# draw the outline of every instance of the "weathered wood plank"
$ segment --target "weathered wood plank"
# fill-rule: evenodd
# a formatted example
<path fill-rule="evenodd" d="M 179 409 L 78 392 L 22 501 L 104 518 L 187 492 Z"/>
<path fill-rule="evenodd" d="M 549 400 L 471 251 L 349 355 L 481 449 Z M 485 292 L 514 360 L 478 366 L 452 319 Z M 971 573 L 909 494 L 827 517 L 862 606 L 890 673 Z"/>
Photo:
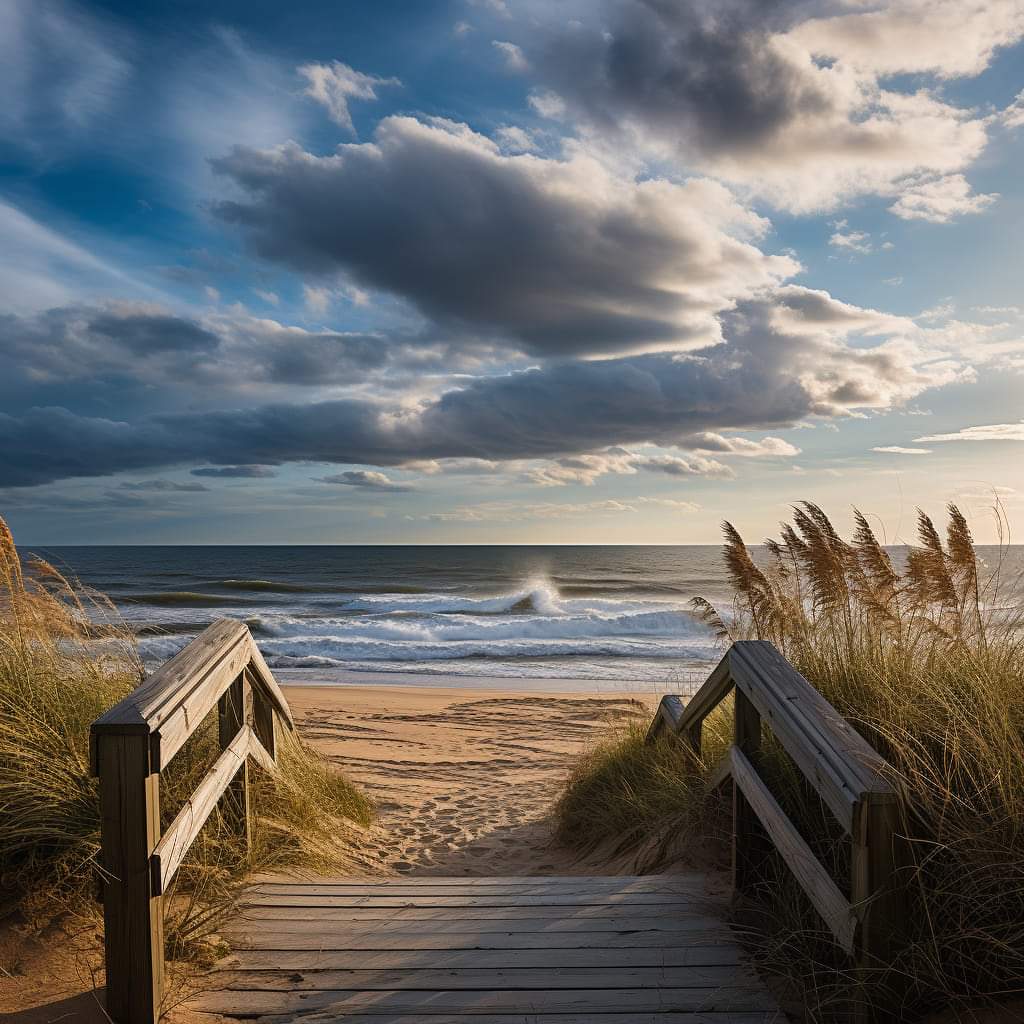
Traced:
<path fill-rule="evenodd" d="M 547 969 L 543 968 L 493 969 L 479 968 L 390 970 L 301 969 L 289 971 L 231 969 L 216 971 L 209 976 L 208 982 L 219 990 L 254 992 L 311 992 L 346 990 L 366 992 L 374 991 L 431 990 L 451 992 L 464 991 L 498 991 L 579 989 L 593 991 L 635 988 L 695 988 L 757 986 L 759 981 L 745 967 L 738 965 L 690 966 L 677 967 L 604 967 Z"/>
<path fill-rule="evenodd" d="M 857 923 L 850 904 L 786 815 L 744 754 L 734 746 L 731 751 L 733 778 L 815 908 L 830 928 L 838 941 L 848 952 L 852 951 Z"/>
<path fill-rule="evenodd" d="M 832 811 L 846 832 L 851 834 L 855 809 L 867 792 L 891 795 L 892 790 L 878 772 L 880 757 L 771 644 L 761 641 L 745 641 L 734 644 L 729 655 L 732 676 L 737 686 L 745 693 L 800 769 Z"/>
<path fill-rule="evenodd" d="M 294 729 L 294 721 L 287 701 L 281 689 L 256 644 L 249 633 L 251 661 L 248 667 L 253 677 L 253 683 L 258 687 L 262 694 L 274 707 L 278 715 L 290 729 Z"/>
<path fill-rule="evenodd" d="M 594 1011 L 584 1015 L 559 1013 L 474 1013 L 471 1018 L 472 1024 L 784 1024 L 786 1018 L 779 1011 L 705 1012 L 605 1013 Z M 387 1013 L 381 1015 L 364 1013 L 346 1014 L 343 1022 L 334 1014 L 328 1012 L 302 1015 L 303 1024 L 464 1024 L 467 1018 L 463 1015 L 424 1013 L 394 1015 Z M 263 1024 L 292 1023 L 295 1018 L 291 1015 L 263 1015 Z"/>
<path fill-rule="evenodd" d="M 371 884 L 357 882 L 309 882 L 295 881 L 255 884 L 246 893 L 260 896 L 321 894 L 332 895 L 356 895 L 407 896 L 417 899 L 448 895 L 542 895 L 548 893 L 567 895 L 616 893 L 625 895 L 648 894 L 703 893 L 707 888 L 707 875 L 664 876 L 662 881 L 632 881 L 618 882 L 613 879 L 592 879 L 582 878 L 571 881 L 550 881 L 539 879 L 515 885 L 507 882 L 490 883 L 485 879 L 473 880 L 480 884 L 468 886 L 433 884 L 430 879 L 403 879 Z"/>
<path fill-rule="evenodd" d="M 670 906 L 689 903 L 688 897 L 700 896 L 703 892 L 641 893 L 582 893 L 563 895 L 555 891 L 541 894 L 511 895 L 498 894 L 477 896 L 457 895 L 429 895 L 421 897 L 404 895 L 335 895 L 330 893 L 251 895 L 247 897 L 245 906 L 283 906 L 306 907 L 315 906 L 345 908 L 390 909 L 414 906 L 421 908 L 458 908 L 573 907 Z"/>
<path fill-rule="evenodd" d="M 676 733 L 678 721 L 682 714 L 684 705 L 682 699 L 676 695 L 665 695 L 661 699 L 653 720 L 647 734 L 647 740 L 651 741 L 663 732 Z"/>
<path fill-rule="evenodd" d="M 700 946 L 716 943 L 727 945 L 735 942 L 735 936 L 719 921 L 708 921 L 704 927 L 667 933 L 659 930 L 591 931 L 494 931 L 437 929 L 432 926 L 429 935 L 423 931 L 379 929 L 362 932 L 323 930 L 299 932 L 245 932 L 233 927 L 226 934 L 236 950 L 297 951 L 315 953 L 361 951 L 458 950 L 538 950 L 599 949 L 616 950 L 679 947 L 689 944 Z"/>
<path fill-rule="evenodd" d="M 496 991 L 327 991 L 293 992 L 213 991 L 199 995 L 193 1003 L 196 1009 L 236 1016 L 253 1017 L 276 1013 L 290 1013 L 328 1008 L 336 1014 L 356 1012 L 373 1015 L 422 1012 L 476 1014 L 481 1012 L 586 1013 L 684 1011 L 761 1011 L 774 1009 L 770 998 L 762 987 L 716 987 L 705 988 L 615 989 Z"/>
<path fill-rule="evenodd" d="M 176 816 L 153 851 L 153 874 L 158 893 L 164 892 L 198 834 L 220 799 L 244 764 L 252 742 L 252 729 L 244 725 L 207 773 L 195 791 Z"/>
<path fill-rule="evenodd" d="M 301 933 L 331 935 L 342 935 L 354 932 L 384 934 L 389 930 L 406 932 L 429 928 L 431 933 L 466 932 L 540 932 L 546 934 L 562 931 L 617 932 L 634 931 L 667 932 L 703 931 L 722 927 L 720 917 L 695 913 L 658 916 L 601 916 L 591 915 L 525 917 L 520 915 L 485 918 L 464 916 L 467 910 L 458 916 L 428 916 L 412 911 L 374 918 L 321 918 L 299 917 L 295 919 L 268 921 L 246 915 L 238 918 L 230 930 L 271 934 Z"/>
<path fill-rule="evenodd" d="M 431 887 L 444 886 L 465 890 L 496 885 L 527 886 L 540 884 L 547 885 L 625 886 L 638 887 L 642 891 L 645 886 L 659 886 L 675 882 L 706 881 L 709 877 L 706 873 L 693 871 L 650 875 L 609 875 L 599 876 L 577 875 L 469 876 L 431 875 L 403 876 L 383 878 L 365 878 L 326 876 L 279 876 L 254 879 L 254 887 L 261 888 L 301 885 L 318 885 L 352 887 L 370 892 L 379 888 L 423 886 Z"/>
<path fill-rule="evenodd" d="M 631 948 L 587 948 L 502 950 L 482 949 L 370 950 L 354 949 L 316 951 L 304 950 L 261 950 L 235 949 L 227 959 L 233 968 L 250 971 L 261 970 L 278 971 L 346 969 L 350 970 L 483 969 L 543 968 L 547 969 L 651 967 L 726 966 L 745 963 L 744 955 L 736 944 L 723 943 L 718 945 L 670 946 Z"/>
<path fill-rule="evenodd" d="M 96 749 L 101 815 L 105 960 L 107 967 L 107 1009 L 113 1018 L 133 1024 L 156 1024 L 163 993 L 163 903 L 153 884 L 150 858 L 159 834 L 159 777 L 150 771 L 149 739 L 146 734 L 126 735 L 98 735 Z"/>
<path fill-rule="evenodd" d="M 259 907 L 243 908 L 240 919 L 309 922 L 318 926 L 330 922 L 340 925 L 368 927 L 374 922 L 432 922 L 436 924 L 462 922 L 474 927 L 483 922 L 507 923 L 510 927 L 523 920 L 539 922 L 580 922 L 583 928 L 589 922 L 647 921 L 649 927 L 663 927 L 667 921 L 709 920 L 721 909 L 716 906 L 697 906 L 691 903 L 682 903 L 677 905 L 634 908 L 583 907 L 445 908 L 416 907 L 382 908 L 342 908 L 298 906 L 292 907 Z"/>
<path fill-rule="evenodd" d="M 731 690 L 733 685 L 730 672 L 729 653 L 727 652 L 712 671 L 703 685 L 687 702 L 685 707 L 675 722 L 675 731 L 681 735 L 685 734 L 696 752 L 700 753 L 700 744 L 696 740 L 700 735 L 699 730 L 705 718 L 721 703 Z"/>

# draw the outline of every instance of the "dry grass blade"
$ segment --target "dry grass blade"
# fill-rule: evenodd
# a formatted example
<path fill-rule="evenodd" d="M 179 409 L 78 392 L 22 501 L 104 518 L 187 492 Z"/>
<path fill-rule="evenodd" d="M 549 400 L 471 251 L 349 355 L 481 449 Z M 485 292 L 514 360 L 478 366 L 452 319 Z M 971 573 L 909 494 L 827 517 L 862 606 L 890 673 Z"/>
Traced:
<path fill-rule="evenodd" d="M 891 1009 L 900 991 L 901 1019 L 912 1020 L 942 1008 L 957 1015 L 1022 992 L 1024 973 L 1024 615 L 1021 579 L 1007 579 L 1005 552 L 987 569 L 975 549 L 966 518 L 950 505 L 946 547 L 928 515 L 918 513 L 919 544 L 903 554 L 886 551 L 862 514 L 855 511 L 852 541 L 844 541 L 818 506 L 802 502 L 760 567 L 734 527 L 725 527 L 725 564 L 735 591 L 735 615 L 725 617 L 705 600 L 694 603 L 698 616 L 732 638 L 757 637 L 772 640 L 807 679 L 889 760 L 892 781 L 902 795 L 915 859 L 908 946 L 897 962 L 872 976 L 854 996 Z M 677 758 L 677 776 L 664 776 L 650 767 L 656 755 L 618 739 L 590 756 L 578 768 L 559 804 L 560 818 L 591 843 L 613 833 L 640 843 L 661 833 L 671 821 L 685 821 L 693 834 L 716 839 L 729 824 L 681 775 L 707 773 L 710 765 Z M 767 863 L 761 891 L 759 961 L 789 985 L 808 1021 L 843 1021 L 851 1000 L 851 965 L 837 949 L 781 860 Z M 758 765 L 778 800 L 839 883 L 849 879 L 848 845 L 782 750 L 769 744 Z M 705 724 L 705 746 L 727 744 L 730 724 L 715 716 Z M 596 799 L 597 811 L 587 821 L 584 797 Z M 641 783 L 663 793 L 633 793 Z M 659 818 L 660 799 L 672 813 Z"/>
<path fill-rule="evenodd" d="M 54 918 L 80 917 L 98 923 L 97 888 L 100 817 L 97 787 L 89 772 L 89 731 L 92 722 L 136 687 L 143 675 L 134 640 L 109 601 L 75 583 L 47 562 L 33 561 L 24 567 L 7 525 L 0 519 L 0 894 L 7 909 L 18 908 L 41 926 Z M 220 914 L 234 902 L 247 872 L 295 866 L 319 871 L 348 865 L 349 840 L 372 818 L 372 805 L 338 771 L 297 737 L 286 733 L 279 738 L 280 770 L 272 779 L 255 775 L 253 844 L 245 851 L 220 815 L 214 813 L 183 866 L 166 905 L 168 954 L 172 957 L 205 960 L 218 950 L 211 943 Z M 160 777 L 164 827 L 218 755 L 214 722 L 208 719 Z"/>

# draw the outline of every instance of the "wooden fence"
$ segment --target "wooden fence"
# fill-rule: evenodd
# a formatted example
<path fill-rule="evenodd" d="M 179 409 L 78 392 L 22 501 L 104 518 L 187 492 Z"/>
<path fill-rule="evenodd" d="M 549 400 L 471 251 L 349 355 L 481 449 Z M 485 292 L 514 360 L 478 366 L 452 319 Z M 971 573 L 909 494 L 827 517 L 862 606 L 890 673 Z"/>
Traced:
<path fill-rule="evenodd" d="M 705 683 L 685 706 L 678 697 L 664 696 L 648 734 L 649 741 L 667 729 L 700 753 L 703 720 L 734 691 L 734 743 L 711 777 L 710 787 L 717 788 L 731 777 L 733 784 L 733 875 L 735 891 L 746 892 L 767 840 L 773 844 L 842 948 L 854 957 L 859 970 L 876 971 L 890 965 L 902 929 L 905 891 L 899 871 L 907 863 L 896 794 L 884 775 L 884 760 L 795 668 L 767 641 L 736 641 Z M 776 800 L 755 767 L 762 741 L 762 724 L 771 731 L 838 822 L 850 844 L 851 874 L 848 894 L 835 882 Z"/>
<path fill-rule="evenodd" d="M 268 772 L 276 770 L 275 720 L 295 728 L 287 703 L 244 623 L 221 618 L 150 676 L 139 688 L 93 723 L 91 731 L 91 766 L 99 781 L 102 823 L 102 850 L 107 1010 L 117 1024 L 154 1024 L 159 1017 L 164 985 L 163 896 L 193 841 L 221 799 L 237 830 L 249 839 L 248 774 L 250 760 Z M 214 706 L 218 707 L 220 755 L 168 828 L 160 834 L 160 775 Z"/>

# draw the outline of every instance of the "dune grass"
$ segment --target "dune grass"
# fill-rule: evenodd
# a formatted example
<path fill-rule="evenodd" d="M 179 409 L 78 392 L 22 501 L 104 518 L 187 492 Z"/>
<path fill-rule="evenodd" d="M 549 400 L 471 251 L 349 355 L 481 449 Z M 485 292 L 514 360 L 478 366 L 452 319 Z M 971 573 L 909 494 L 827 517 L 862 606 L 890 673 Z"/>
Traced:
<path fill-rule="evenodd" d="M 914 861 L 905 950 L 895 964 L 879 969 L 853 997 L 892 1007 L 897 999 L 907 1020 L 947 1007 L 955 1011 L 1024 995 L 1024 625 L 1018 580 L 1008 580 L 1002 560 L 983 565 L 960 510 L 950 505 L 945 543 L 927 515 L 918 514 L 918 543 L 902 552 L 887 552 L 858 511 L 851 541 L 844 541 L 819 507 L 805 503 L 794 509 L 793 523 L 754 560 L 736 529 L 725 523 L 725 560 L 736 600 L 728 615 L 699 599 L 694 608 L 727 642 L 752 637 L 770 640 L 887 759 L 902 804 Z M 687 821 L 694 834 L 713 842 L 728 828 L 726 804 L 705 798 L 703 784 L 731 736 L 729 717 L 721 708 L 709 722 L 711 737 L 702 761 L 678 750 L 673 776 L 671 755 L 642 747 L 639 737 L 612 736 L 577 767 L 558 805 L 563 838 L 586 846 L 621 836 L 629 842 L 649 842 Z M 746 908 L 745 920 L 757 923 L 760 961 L 784 981 L 808 1020 L 832 1020 L 850 1008 L 851 968 L 783 865 L 773 857 Z M 847 847 L 821 803 L 777 744 L 768 744 L 758 765 L 780 802 L 842 886 L 848 878 Z M 638 798 L 633 789 L 641 785 L 661 789 Z"/>
<path fill-rule="evenodd" d="M 40 925 L 55 919 L 97 919 L 100 822 L 97 787 L 89 767 L 89 728 L 92 721 L 135 688 L 144 675 L 131 634 L 120 622 L 110 601 L 71 582 L 48 563 L 36 561 L 23 566 L 6 525 L 0 518 L 0 915 L 16 912 Z M 278 730 L 278 773 L 271 778 L 252 770 L 252 843 L 246 849 L 216 811 L 188 856 L 165 903 L 167 956 L 180 961 L 204 961 L 219 952 L 215 927 L 234 901 L 248 872 L 292 868 L 323 870 L 344 866 L 357 828 L 372 821 L 373 805 L 348 780 L 294 733 Z M 215 710 L 172 762 L 161 778 L 161 811 L 165 827 L 217 756 Z"/>

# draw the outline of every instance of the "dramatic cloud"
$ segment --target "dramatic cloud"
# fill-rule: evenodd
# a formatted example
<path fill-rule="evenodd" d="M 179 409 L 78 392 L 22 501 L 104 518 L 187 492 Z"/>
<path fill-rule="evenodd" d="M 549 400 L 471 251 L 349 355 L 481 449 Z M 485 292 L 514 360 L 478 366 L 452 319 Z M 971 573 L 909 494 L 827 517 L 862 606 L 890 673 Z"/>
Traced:
<path fill-rule="evenodd" d="M 175 400 L 175 390 L 184 386 L 203 387 L 218 395 L 264 385 L 262 391 L 345 386 L 381 371 L 407 346 L 376 334 L 311 331 L 241 314 L 212 314 L 200 320 L 175 314 L 156 306 L 123 303 L 104 306 L 67 306 L 31 316 L 0 315 L 0 350 L 6 369 L 0 388 L 7 405 L 58 402 L 87 384 L 93 397 L 129 396 L 131 406 L 154 401 L 141 387 L 159 387 L 159 405 Z M 413 361 L 422 362 L 426 355 L 421 344 Z"/>
<path fill-rule="evenodd" d="M 723 186 L 703 179 L 680 184 L 654 179 L 635 181 L 615 176 L 602 164 L 580 153 L 566 160 L 502 154 L 494 142 L 458 124 L 391 116 L 380 124 L 373 143 L 341 146 L 334 156 L 318 157 L 290 144 L 271 151 L 237 149 L 214 166 L 251 196 L 248 202 L 224 201 L 215 208 L 222 218 L 244 227 L 259 254 L 309 275 L 346 273 L 360 285 L 401 295 L 437 324 L 452 329 L 491 332 L 538 354 L 601 354 L 693 348 L 719 339 L 717 313 L 778 283 L 800 267 L 792 257 L 766 255 L 751 242 L 764 233 L 768 223 L 738 203 Z"/>
<path fill-rule="evenodd" d="M 121 482 L 117 487 L 122 490 L 141 492 L 183 492 L 192 493 L 209 491 L 208 487 L 201 483 L 178 482 L 161 479 L 132 482 Z"/>
<path fill-rule="evenodd" d="M 310 63 L 299 67 L 297 72 L 309 82 L 305 93 L 324 106 L 332 120 L 352 135 L 356 134 L 348 104 L 351 99 L 377 100 L 377 86 L 400 86 L 400 81 L 395 78 L 382 78 L 362 73 L 341 62 L 335 61 L 329 64 Z"/>
<path fill-rule="evenodd" d="M 923 86 L 904 92 L 892 84 L 893 75 L 908 73 L 944 79 L 980 74 L 998 49 L 1018 41 L 1024 33 L 1024 18 L 1017 0 L 965 4 L 957 0 L 894 0 L 884 5 L 859 6 L 839 16 L 814 17 L 815 4 L 729 0 L 710 6 L 698 0 L 669 4 L 654 0 L 616 0 L 581 10 L 578 20 L 555 22 L 538 8 L 541 30 L 532 29 L 526 56 L 541 76 L 548 114 L 573 118 L 599 143 L 609 138 L 727 179 L 791 211 L 802 212 L 833 208 L 843 200 L 861 194 L 899 195 L 908 181 L 922 182 L 963 171 L 979 154 L 988 138 L 985 118 L 951 105 Z"/>
<path fill-rule="evenodd" d="M 873 452 L 880 453 L 906 455 L 924 455 L 933 454 L 931 449 L 894 446 L 879 446 L 871 448 Z"/>
<path fill-rule="evenodd" d="M 194 468 L 190 471 L 192 475 L 200 477 L 217 478 L 238 478 L 257 479 L 272 478 L 277 475 L 270 467 L 259 465 L 229 465 Z"/>
<path fill-rule="evenodd" d="M 199 462 L 228 466 L 312 462 L 388 466 L 453 459 L 488 460 L 557 459 L 600 452 L 604 461 L 630 457 L 608 449 L 647 444 L 690 450 L 694 455 L 637 455 L 632 466 L 675 475 L 706 475 L 730 470 L 702 453 L 788 456 L 796 450 L 777 437 L 751 443 L 720 432 L 790 426 L 811 415 L 831 417 L 901 405 L 927 389 L 965 378 L 969 368 L 940 349 L 903 337 L 868 346 L 848 344 L 833 320 L 852 317 L 849 306 L 831 310 L 824 292 L 787 297 L 807 304 L 830 329 L 785 331 L 776 324 L 779 308 L 772 302 L 747 303 L 725 318 L 727 343 L 689 354 L 650 354 L 613 359 L 564 362 L 503 375 L 467 377 L 438 397 L 402 403 L 369 397 L 148 416 L 130 423 L 53 408 L 32 409 L 20 416 L 0 415 L 0 477 L 12 486 L 25 486 L 73 476 L 97 476 L 125 470 Z M 869 310 L 845 328 L 870 333 L 878 328 Z M 595 467 L 585 460 L 565 468 L 578 472 Z"/>
<path fill-rule="evenodd" d="M 1024 421 L 1016 423 L 995 424 L 967 427 L 955 432 L 940 434 L 927 435 L 915 439 L 916 442 L 975 441 L 1024 441 Z"/>
<path fill-rule="evenodd" d="M 413 490 L 412 486 L 399 483 L 391 479 L 385 474 L 379 471 L 357 470 L 352 470 L 335 475 L 319 478 L 323 483 L 344 485 L 368 490 L 392 492 L 405 492 Z"/>

